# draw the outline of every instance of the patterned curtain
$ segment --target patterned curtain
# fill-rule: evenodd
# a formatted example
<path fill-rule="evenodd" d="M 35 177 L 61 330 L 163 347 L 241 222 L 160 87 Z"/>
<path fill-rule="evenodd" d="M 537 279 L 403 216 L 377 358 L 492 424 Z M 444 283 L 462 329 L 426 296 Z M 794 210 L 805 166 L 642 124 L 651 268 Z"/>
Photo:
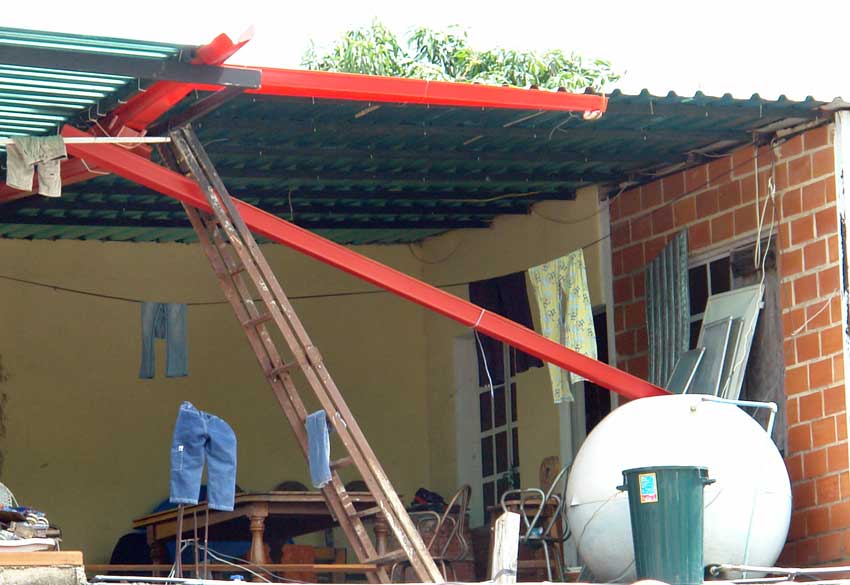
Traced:
<path fill-rule="evenodd" d="M 592 358 L 597 358 L 596 342 L 592 309 L 587 283 L 586 271 L 583 251 L 579 249 L 571 254 L 528 270 L 536 296 L 540 315 L 542 334 L 549 339 Z M 548 364 L 552 387 L 554 403 L 573 400 L 570 383 L 584 381 L 582 377 L 564 370 L 552 364 Z"/>
<path fill-rule="evenodd" d="M 662 387 L 667 383 L 679 354 L 688 349 L 690 309 L 689 298 L 687 229 L 677 233 L 657 257 L 650 262 L 645 269 L 647 330 L 649 346 L 649 381 Z"/>

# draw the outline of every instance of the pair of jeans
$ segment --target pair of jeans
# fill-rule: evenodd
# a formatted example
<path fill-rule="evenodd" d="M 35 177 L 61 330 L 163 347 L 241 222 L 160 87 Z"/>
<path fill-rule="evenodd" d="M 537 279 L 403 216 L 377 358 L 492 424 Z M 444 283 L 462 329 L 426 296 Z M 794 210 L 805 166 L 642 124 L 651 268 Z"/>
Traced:
<path fill-rule="evenodd" d="M 141 306 L 142 350 L 141 363 L 139 377 L 145 379 L 153 378 L 155 371 L 154 358 L 155 354 L 154 345 L 155 338 L 166 339 L 166 377 L 180 377 L 188 375 L 188 356 L 186 326 L 186 304 L 146 302 Z"/>
<path fill-rule="evenodd" d="M 331 481 L 329 427 L 326 413 L 323 409 L 309 414 L 306 418 L 306 428 L 308 443 L 308 462 L 312 486 L 320 489 Z"/>
<path fill-rule="evenodd" d="M 205 460 L 207 465 L 207 491 L 209 508 L 215 510 L 232 511 L 234 507 L 237 459 L 237 442 L 235 434 L 229 425 L 219 417 L 199 410 L 187 401 L 180 405 L 174 430 L 171 455 L 170 492 L 169 501 L 176 504 L 197 504 Z"/>

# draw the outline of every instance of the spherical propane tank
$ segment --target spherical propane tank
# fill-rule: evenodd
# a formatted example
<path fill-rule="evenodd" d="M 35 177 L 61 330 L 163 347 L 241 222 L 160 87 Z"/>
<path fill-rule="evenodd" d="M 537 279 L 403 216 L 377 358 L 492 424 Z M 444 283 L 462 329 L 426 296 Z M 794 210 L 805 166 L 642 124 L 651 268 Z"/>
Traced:
<path fill-rule="evenodd" d="M 701 395 L 672 395 L 635 400 L 619 407 L 598 424 L 582 445 L 571 469 L 566 495 L 568 523 L 581 558 L 598 582 L 635 581 L 631 526 L 626 492 L 616 490 L 623 482 L 622 470 L 650 466 L 704 466 L 715 483 L 705 487 L 704 546 L 704 564 L 726 563 L 771 566 L 779 556 L 788 532 L 792 504 L 789 478 L 781 455 L 766 432 L 752 417 L 735 405 L 705 401 Z"/>

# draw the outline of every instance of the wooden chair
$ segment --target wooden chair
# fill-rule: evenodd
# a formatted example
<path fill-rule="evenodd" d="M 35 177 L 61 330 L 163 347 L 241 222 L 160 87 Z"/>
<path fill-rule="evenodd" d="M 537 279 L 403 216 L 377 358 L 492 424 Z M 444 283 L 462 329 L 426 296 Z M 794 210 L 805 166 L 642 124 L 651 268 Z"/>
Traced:
<path fill-rule="evenodd" d="M 463 485 L 453 496 L 441 514 L 434 511 L 426 511 L 410 512 L 410 517 L 427 544 L 427 548 L 435 562 L 439 566 L 444 577 L 448 580 L 457 581 L 457 575 L 452 563 L 467 559 L 471 547 L 465 538 L 466 523 L 471 490 L 470 485 Z M 411 565 L 408 560 L 393 563 L 390 573 L 390 582 L 396 582 L 396 570 L 401 569 L 400 577 L 403 582 L 406 568 Z M 449 572 L 453 576 L 449 580 Z"/>

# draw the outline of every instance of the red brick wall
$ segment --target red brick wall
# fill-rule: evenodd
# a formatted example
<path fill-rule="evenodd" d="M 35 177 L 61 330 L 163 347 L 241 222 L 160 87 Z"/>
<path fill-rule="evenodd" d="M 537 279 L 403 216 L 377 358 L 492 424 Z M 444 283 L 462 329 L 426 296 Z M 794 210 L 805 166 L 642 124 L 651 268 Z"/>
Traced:
<path fill-rule="evenodd" d="M 839 255 L 832 125 L 811 130 L 781 144 L 776 166 L 778 247 L 786 370 L 785 384 L 788 421 L 788 452 L 785 459 L 793 485 L 794 507 L 791 529 L 781 562 L 808 565 L 850 559 L 850 493 L 840 298 L 839 291 Z M 714 161 L 620 194 L 611 204 L 612 253 L 616 343 L 619 367 L 645 378 L 648 372 L 644 269 L 674 233 L 687 227 L 691 254 L 714 251 L 720 254 L 756 236 L 755 173 L 752 147 L 747 147 Z M 770 153 L 763 147 L 759 154 L 759 187 L 763 199 L 770 170 Z"/>

